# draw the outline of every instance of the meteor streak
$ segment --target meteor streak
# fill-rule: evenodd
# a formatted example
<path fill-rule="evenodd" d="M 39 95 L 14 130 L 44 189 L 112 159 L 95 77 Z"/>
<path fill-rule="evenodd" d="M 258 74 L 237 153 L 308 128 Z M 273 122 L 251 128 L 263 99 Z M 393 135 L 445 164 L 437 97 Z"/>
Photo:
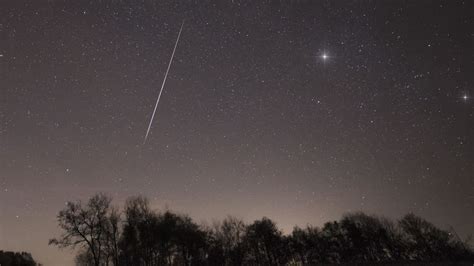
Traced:
<path fill-rule="evenodd" d="M 179 31 L 177 39 L 168 65 L 160 91 L 155 105 L 154 110 L 151 117 L 148 127 L 144 140 L 143 144 L 145 144 L 147 140 L 148 135 L 150 131 L 153 120 L 159 103 L 160 99 L 162 93 L 166 82 L 167 76 L 169 72 L 174 56 L 180 37 L 184 24 L 184 19 L 181 26 L 181 27 Z"/>

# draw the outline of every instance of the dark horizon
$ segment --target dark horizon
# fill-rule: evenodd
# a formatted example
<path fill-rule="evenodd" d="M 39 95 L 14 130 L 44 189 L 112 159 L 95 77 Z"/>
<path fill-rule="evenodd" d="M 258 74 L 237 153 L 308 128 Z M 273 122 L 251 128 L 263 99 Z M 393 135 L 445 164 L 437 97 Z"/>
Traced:
<path fill-rule="evenodd" d="M 49 245 L 57 247 L 63 252 L 67 249 L 73 250 L 75 256 L 74 260 L 77 266 L 91 266 L 112 265 L 116 266 L 145 265 L 200 265 L 204 266 L 221 265 L 416 265 L 471 265 L 474 261 L 474 246 L 471 238 L 462 239 L 452 227 L 445 229 L 437 227 L 427 220 L 412 213 L 407 214 L 396 220 L 360 212 L 347 213 L 336 221 L 326 221 L 322 227 L 309 224 L 303 227 L 295 226 L 290 233 L 284 233 L 272 219 L 265 216 L 250 223 L 230 215 L 221 220 L 215 220 L 211 223 L 198 223 L 185 213 L 177 213 L 170 209 L 160 210 L 152 210 L 148 199 L 140 195 L 127 198 L 122 207 L 114 206 L 112 197 L 103 193 L 99 193 L 84 201 L 68 201 L 62 209 L 58 211 L 57 222 L 59 233 L 49 240 Z M 40 262 L 34 260 L 29 252 L 13 253 L 0 250 L 0 264 L 6 266 L 42 266 Z"/>
<path fill-rule="evenodd" d="M 46 1 L 5 0 L 0 6 L 0 249 L 27 251 L 47 266 L 71 265 L 73 256 L 47 245 L 48 239 L 57 234 L 56 215 L 68 200 L 86 199 L 99 192 L 107 193 L 120 203 L 133 194 L 147 196 L 153 209 L 169 208 L 189 215 L 197 221 L 219 219 L 231 214 L 250 222 L 266 215 L 287 233 L 295 225 L 323 225 L 324 221 L 338 220 L 345 213 L 355 211 L 395 218 L 412 212 L 443 228 L 453 226 L 462 237 L 473 233 L 474 215 L 474 106 L 473 1 L 227 1 L 216 3 L 209 1 Z M 143 144 L 149 121 L 183 20 L 184 26 L 147 141 Z"/>
<path fill-rule="evenodd" d="M 100 193 L 93 196 L 85 202 L 70 202 L 58 213 L 57 220 L 61 233 L 50 240 L 49 244 L 61 249 L 73 247 L 76 252 L 76 266 L 98 266 L 111 264 L 115 266 L 196 265 L 208 266 L 219 265 L 390 265 L 398 264 L 426 265 L 471 265 L 474 261 L 474 247 L 471 239 L 461 239 L 453 228 L 446 230 L 437 227 L 423 218 L 410 213 L 395 221 L 381 217 L 360 212 L 346 214 L 337 221 L 328 221 L 320 228 L 309 224 L 305 227 L 294 227 L 290 234 L 284 234 L 275 222 L 266 216 L 249 223 L 233 216 L 208 224 L 197 224 L 188 214 L 178 214 L 169 209 L 162 211 L 151 210 L 149 200 L 142 196 L 132 196 L 127 199 L 122 209 L 114 207 L 110 196 Z"/>

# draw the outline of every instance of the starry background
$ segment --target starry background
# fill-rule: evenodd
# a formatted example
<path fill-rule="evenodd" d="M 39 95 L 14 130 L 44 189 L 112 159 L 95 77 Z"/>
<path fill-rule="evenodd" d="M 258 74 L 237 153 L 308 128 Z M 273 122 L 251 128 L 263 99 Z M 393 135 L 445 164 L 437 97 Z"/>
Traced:
<path fill-rule="evenodd" d="M 47 246 L 48 239 L 58 234 L 55 216 L 68 200 L 86 199 L 96 192 L 107 192 L 119 205 L 127 196 L 142 194 L 150 198 L 155 209 L 167 207 L 189 214 L 198 221 L 220 219 L 231 213 L 248 221 L 265 216 L 272 218 L 288 233 L 294 225 L 319 224 L 341 217 L 344 212 L 359 210 L 395 218 L 412 211 L 443 227 L 452 226 L 463 236 L 474 232 L 474 104 L 473 1 L 150 1 L 26 1 L 8 0 L 0 2 L 0 249 L 30 251 L 37 260 L 48 265 L 71 265 L 73 253 Z M 184 18 L 185 24 L 147 144 L 141 145 L 180 26 Z"/>

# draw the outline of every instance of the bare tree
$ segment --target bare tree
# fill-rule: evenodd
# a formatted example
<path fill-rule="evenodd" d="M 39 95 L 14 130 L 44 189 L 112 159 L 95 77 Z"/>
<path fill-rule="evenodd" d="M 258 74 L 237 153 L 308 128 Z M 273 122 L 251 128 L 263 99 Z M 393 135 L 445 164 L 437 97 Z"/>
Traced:
<path fill-rule="evenodd" d="M 359 212 L 345 215 L 340 220 L 327 223 L 321 228 L 309 226 L 304 229 L 295 227 L 291 235 L 284 235 L 273 221 L 265 217 L 247 225 L 242 220 L 229 216 L 212 228 L 199 226 L 187 215 L 174 213 L 170 211 L 158 212 L 151 210 L 148 200 L 142 196 L 129 198 L 124 206 L 123 221 L 118 210 L 112 207 L 110 198 L 102 194 L 94 195 L 84 206 L 81 202 L 68 203 L 58 216 L 58 222 L 63 234 L 59 238 L 50 240 L 50 244 L 61 247 L 79 247 L 79 254 L 76 258 L 76 265 L 81 266 L 136 265 L 141 266 L 170 265 L 304 265 L 326 264 L 419 262 L 442 261 L 450 262 L 461 261 L 474 261 L 474 253 L 468 243 L 462 241 L 452 228 L 450 231 L 440 229 L 424 219 L 413 214 L 408 214 L 395 224 L 388 219 Z M 2 261 L 0 255 L 0 264 L 7 264 Z"/>
<path fill-rule="evenodd" d="M 140 196 L 135 197 L 131 197 L 126 200 L 124 208 L 124 220 L 123 229 L 119 243 L 119 248 L 121 252 L 120 260 L 122 264 L 129 265 L 142 265 L 147 263 L 151 254 L 149 245 L 144 245 L 150 237 L 149 228 L 150 224 L 154 222 L 155 217 L 149 206 L 149 202 L 147 198 Z"/>
<path fill-rule="evenodd" d="M 225 265 L 241 265 L 244 253 L 244 243 L 243 243 L 246 230 L 246 225 L 243 220 L 237 218 L 232 216 L 229 216 L 220 223 L 215 224 L 213 231 L 212 229 L 213 247 L 214 249 L 218 249 L 220 256 L 219 262 Z"/>
<path fill-rule="evenodd" d="M 268 218 L 264 217 L 260 220 L 257 220 L 247 226 L 244 241 L 246 243 L 247 255 L 244 264 L 259 265 L 282 265 L 286 264 L 286 260 L 284 246 L 284 239 L 281 231 L 279 230 L 274 222 Z"/>
<path fill-rule="evenodd" d="M 84 207 L 81 202 L 68 202 L 63 210 L 62 209 L 57 217 L 59 225 L 63 232 L 59 238 L 54 238 L 49 241 L 49 245 L 55 245 L 61 248 L 70 247 L 74 248 L 79 246 L 91 254 L 95 266 L 99 266 L 102 264 L 107 264 L 112 253 L 116 257 L 118 229 L 118 223 L 119 217 L 116 211 L 112 211 L 110 204 L 111 198 L 103 194 L 97 194 L 90 199 Z"/>

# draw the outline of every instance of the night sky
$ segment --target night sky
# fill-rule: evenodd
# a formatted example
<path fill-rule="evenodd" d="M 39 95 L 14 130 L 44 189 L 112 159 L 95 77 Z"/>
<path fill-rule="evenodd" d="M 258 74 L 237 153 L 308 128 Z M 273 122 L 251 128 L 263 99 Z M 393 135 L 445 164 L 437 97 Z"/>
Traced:
<path fill-rule="evenodd" d="M 0 8 L 0 249 L 30 251 L 35 259 L 47 265 L 72 265 L 73 254 L 47 245 L 48 239 L 58 235 L 56 215 L 68 200 L 84 200 L 98 192 L 106 192 L 120 204 L 129 196 L 141 194 L 147 196 L 155 209 L 169 208 L 190 214 L 197 222 L 218 220 L 231 213 L 248 221 L 267 215 L 288 233 L 294 225 L 318 224 L 339 218 L 346 212 L 360 210 L 396 219 L 411 211 L 444 228 L 452 225 L 462 237 L 474 231 L 474 1 L 184 1 L 36 1 L 2 0 Z M 143 140 L 183 18 L 185 23 L 147 142 Z"/>

